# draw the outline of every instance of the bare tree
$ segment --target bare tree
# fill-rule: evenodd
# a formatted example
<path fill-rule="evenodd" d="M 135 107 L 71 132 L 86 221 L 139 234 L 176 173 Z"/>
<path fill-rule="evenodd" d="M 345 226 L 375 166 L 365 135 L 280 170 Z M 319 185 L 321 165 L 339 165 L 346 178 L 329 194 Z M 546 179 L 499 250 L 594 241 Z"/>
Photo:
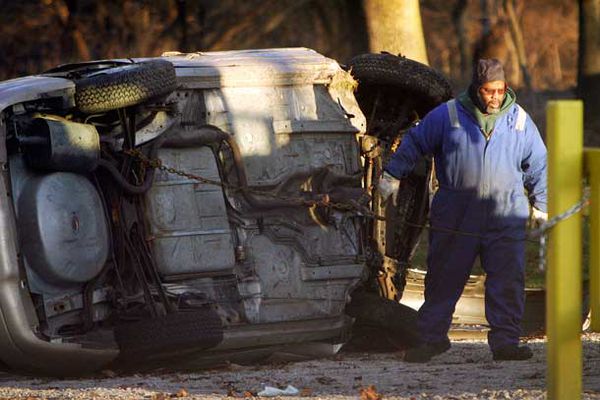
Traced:
<path fill-rule="evenodd" d="M 364 0 L 364 5 L 371 52 L 387 51 L 396 54 L 400 54 L 428 65 L 428 60 L 423 31 L 418 0 Z"/>
<path fill-rule="evenodd" d="M 53 9 L 63 29 L 61 41 L 63 51 L 70 58 L 77 60 L 89 60 L 91 56 L 87 43 L 84 38 L 80 25 L 78 14 L 79 8 L 79 4 L 77 0 L 58 0 L 56 1 L 49 1 L 49 5 L 53 6 Z"/>
<path fill-rule="evenodd" d="M 484 36 L 490 34 L 492 27 L 498 23 L 499 11 L 501 7 L 500 2 L 501 0 L 480 0 L 480 6 L 482 17 L 481 24 L 482 22 L 482 33 Z"/>
<path fill-rule="evenodd" d="M 492 0 L 482 0 L 480 4 L 482 8 L 482 35 L 475 44 L 474 59 L 483 58 L 497 58 L 504 64 L 507 76 L 511 86 L 518 87 L 524 83 L 527 88 L 531 90 L 531 83 L 524 40 L 521 27 L 518 18 L 514 0 L 504 0 L 500 2 Z"/>

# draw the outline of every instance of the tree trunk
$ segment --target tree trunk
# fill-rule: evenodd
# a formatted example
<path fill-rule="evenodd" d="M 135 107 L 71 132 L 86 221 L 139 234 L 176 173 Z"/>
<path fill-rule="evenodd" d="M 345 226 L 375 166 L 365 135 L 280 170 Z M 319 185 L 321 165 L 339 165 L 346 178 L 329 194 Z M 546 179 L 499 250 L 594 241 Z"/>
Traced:
<path fill-rule="evenodd" d="M 51 3 L 55 7 L 55 11 L 63 28 L 62 36 L 60 39 L 62 46 L 63 55 L 68 60 L 75 62 L 82 61 L 86 61 L 91 59 L 90 51 L 81 31 L 79 26 L 78 9 L 79 3 L 75 0 L 65 0 Z"/>
<path fill-rule="evenodd" d="M 499 16 L 499 11 L 501 7 L 500 0 L 480 0 L 481 18 L 482 36 L 489 35 L 491 31 L 492 27 L 498 24 Z"/>
<path fill-rule="evenodd" d="M 369 47 L 371 52 L 386 51 L 393 54 L 401 54 L 412 59 L 428 65 L 428 61 L 418 0 L 364 0 L 364 7 L 367 23 L 369 38 Z"/>
<path fill-rule="evenodd" d="M 520 87 L 523 79 L 528 87 L 530 81 L 528 72 L 523 38 L 512 0 L 504 0 L 500 2 L 493 0 L 482 0 L 480 4 L 482 8 L 482 35 L 476 43 L 474 54 L 474 61 L 481 58 L 496 58 L 502 62 L 508 83 L 512 87 Z"/>
<path fill-rule="evenodd" d="M 178 11 L 177 16 L 177 22 L 179 26 L 180 30 L 179 45 L 179 51 L 186 52 L 190 51 L 188 44 L 187 14 L 187 7 L 186 0 L 177 0 L 177 7 Z"/>
<path fill-rule="evenodd" d="M 578 89 L 580 96 L 584 100 L 585 106 L 585 122 L 586 128 L 593 130 L 595 136 L 600 135 L 600 114 L 596 113 L 600 106 L 600 0 L 580 0 L 580 67 Z"/>
<path fill-rule="evenodd" d="M 453 10 L 452 16 L 458 39 L 460 54 L 461 80 L 468 81 L 471 75 L 472 59 L 472 55 L 467 33 L 466 29 L 467 21 L 467 8 L 468 4 L 467 0 L 458 0 Z"/>

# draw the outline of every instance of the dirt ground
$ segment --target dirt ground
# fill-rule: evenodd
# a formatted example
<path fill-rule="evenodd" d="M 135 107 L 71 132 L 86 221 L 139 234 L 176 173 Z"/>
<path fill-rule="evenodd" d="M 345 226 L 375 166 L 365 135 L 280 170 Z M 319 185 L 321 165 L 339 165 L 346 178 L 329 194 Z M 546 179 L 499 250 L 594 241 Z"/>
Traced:
<path fill-rule="evenodd" d="M 215 399 L 253 397 L 267 385 L 284 388 L 290 384 L 299 390 L 299 395 L 286 398 L 377 400 L 381 398 L 390 399 L 545 399 L 546 345 L 544 339 L 533 339 L 528 342 L 535 354 L 532 360 L 517 362 L 494 362 L 483 340 L 453 341 L 451 350 L 428 363 L 416 365 L 401 361 L 401 353 L 342 353 L 330 358 L 292 363 L 251 366 L 228 364 L 218 368 L 191 373 L 161 372 L 115 376 L 108 370 L 99 376 L 85 379 L 56 379 L 24 377 L 6 374 L 0 375 L 0 399 L 145 399 L 162 400 L 171 398 Z M 584 360 L 583 376 L 584 388 L 583 399 L 600 399 L 600 334 L 585 334 L 583 338 Z M 372 390 L 364 390 L 373 384 Z"/>

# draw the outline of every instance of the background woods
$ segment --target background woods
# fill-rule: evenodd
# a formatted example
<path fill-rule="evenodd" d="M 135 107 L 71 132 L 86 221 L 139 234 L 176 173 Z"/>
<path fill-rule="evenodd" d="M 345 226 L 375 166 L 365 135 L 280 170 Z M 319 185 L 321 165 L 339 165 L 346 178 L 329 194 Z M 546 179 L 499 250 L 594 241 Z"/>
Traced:
<path fill-rule="evenodd" d="M 202 51 L 264 47 L 301 46 L 313 48 L 342 62 L 361 52 L 386 50 L 403 53 L 426 62 L 441 70 L 458 85 L 468 81 L 472 56 L 496 56 L 506 63 L 512 85 L 517 87 L 530 86 L 535 89 L 565 89 L 576 85 L 578 50 L 578 4 L 572 0 L 426 0 L 394 1 L 372 0 L 125 0 L 98 1 L 88 0 L 28 0 L 20 2 L 3 1 L 3 12 L 0 16 L 0 79 L 40 72 L 61 63 L 112 57 L 156 56 L 167 50 Z M 420 53 L 418 17 L 419 4 L 423 25 L 427 53 Z M 582 0 L 588 8 L 597 7 L 598 1 Z M 405 37 L 418 37 L 409 42 Z M 588 61 L 588 70 L 595 67 Z M 417 47 L 407 47 L 416 41 Z"/>
<path fill-rule="evenodd" d="M 544 128 L 544 102 L 549 98 L 575 96 L 578 77 L 586 89 L 578 93 L 591 102 L 598 98 L 595 84 L 600 57 L 598 34 L 600 0 L 384 0 L 115 0 L 105 1 L 83 0 L 26 0 L 19 2 L 0 0 L 4 8 L 0 18 L 0 80 L 41 72 L 59 64 L 105 58 L 156 56 L 166 51 L 206 51 L 253 48 L 302 46 L 312 48 L 343 63 L 359 53 L 384 50 L 403 54 L 429 64 L 449 77 L 457 91 L 469 82 L 473 57 L 497 57 L 505 63 L 510 84 L 519 90 L 519 98 Z M 586 124 L 595 118 L 593 111 L 587 115 Z"/>

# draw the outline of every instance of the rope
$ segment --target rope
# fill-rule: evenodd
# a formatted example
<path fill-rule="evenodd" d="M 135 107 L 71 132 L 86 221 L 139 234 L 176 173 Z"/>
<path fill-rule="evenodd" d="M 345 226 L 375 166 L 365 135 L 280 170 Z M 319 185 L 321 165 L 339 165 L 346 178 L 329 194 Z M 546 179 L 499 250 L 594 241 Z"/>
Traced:
<path fill-rule="evenodd" d="M 550 219 L 537 228 L 529 232 L 525 238 L 506 238 L 503 240 L 514 241 L 522 241 L 539 244 L 538 257 L 538 267 L 539 271 L 545 271 L 546 261 L 548 232 L 559 223 L 575 215 L 580 212 L 589 205 L 590 192 L 589 188 L 585 188 L 583 196 L 581 200 L 569 208 L 564 212 Z M 405 221 L 404 223 L 410 226 L 431 230 L 471 237 L 484 238 L 485 236 L 481 234 L 450 229 L 446 228 L 434 227 L 428 224 L 422 225 Z"/>

